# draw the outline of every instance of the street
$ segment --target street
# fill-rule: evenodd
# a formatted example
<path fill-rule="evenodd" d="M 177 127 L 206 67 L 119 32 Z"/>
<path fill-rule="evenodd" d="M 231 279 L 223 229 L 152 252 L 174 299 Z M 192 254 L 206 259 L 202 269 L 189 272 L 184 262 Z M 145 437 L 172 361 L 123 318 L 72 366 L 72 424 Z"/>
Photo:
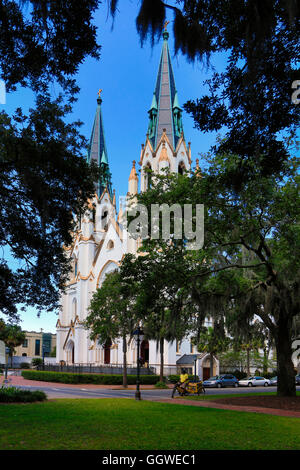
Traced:
<path fill-rule="evenodd" d="M 56 387 L 55 384 L 53 386 L 43 386 L 42 384 L 39 386 L 34 386 L 24 385 L 18 387 L 29 390 L 42 390 L 47 394 L 48 398 L 134 398 L 135 394 L 135 390 L 127 390 L 91 389 L 85 389 L 83 384 L 82 388 L 65 388 L 60 385 Z M 249 393 L 276 392 L 276 386 L 270 386 L 268 387 L 252 387 L 224 388 L 220 389 L 214 388 L 206 389 L 206 395 L 215 395 L 238 394 Z M 141 390 L 141 397 L 145 400 L 157 400 L 171 398 L 172 389 L 152 389 L 150 390 Z M 297 390 L 300 390 L 300 386 L 297 386 Z"/>

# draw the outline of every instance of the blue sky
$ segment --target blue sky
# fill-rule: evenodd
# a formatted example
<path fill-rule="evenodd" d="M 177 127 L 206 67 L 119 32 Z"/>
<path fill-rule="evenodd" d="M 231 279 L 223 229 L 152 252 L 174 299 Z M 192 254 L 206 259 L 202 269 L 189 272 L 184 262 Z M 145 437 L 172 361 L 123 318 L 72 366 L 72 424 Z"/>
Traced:
<path fill-rule="evenodd" d="M 141 145 L 145 140 L 148 124 L 148 110 L 151 104 L 158 68 L 162 44 L 162 40 L 152 48 L 149 40 L 141 47 L 134 22 L 138 12 L 138 2 L 128 0 L 120 3 L 113 30 L 111 18 L 107 19 L 107 7 L 105 2 L 95 15 L 94 21 L 98 28 L 98 43 L 102 46 L 100 60 L 88 59 L 81 66 L 77 78 L 81 90 L 78 100 L 73 109 L 72 120 L 81 120 L 84 124 L 80 132 L 89 139 L 91 132 L 97 103 L 96 102 L 98 90 L 102 88 L 102 110 L 104 121 L 106 142 L 113 185 L 116 191 L 117 198 L 127 193 L 129 175 L 132 161 L 139 160 Z M 174 58 L 174 45 L 172 33 L 172 14 L 168 19 L 171 23 L 168 28 L 170 33 L 169 45 L 180 104 L 182 105 L 188 100 L 200 97 L 209 90 L 203 85 L 204 80 L 211 76 L 212 71 L 199 63 L 191 64 L 180 54 Z M 203 134 L 194 128 L 193 119 L 184 113 L 183 120 L 186 141 L 191 143 L 193 166 L 197 157 L 201 159 L 199 153 L 206 153 L 215 140 L 215 134 Z M 30 308 L 25 312 L 21 312 L 21 327 L 25 330 L 41 330 L 54 332 L 57 319 L 56 313 L 44 313 L 38 319 L 35 310 Z M 34 102 L 34 98 L 30 90 L 21 89 L 7 95 L 6 104 L 0 107 L 10 114 L 20 105 L 26 111 Z M 212 60 L 212 65 L 219 71 L 225 67 L 225 57 L 217 54 Z M 53 96 L 59 95 L 59 88 L 52 85 L 51 90 Z"/>

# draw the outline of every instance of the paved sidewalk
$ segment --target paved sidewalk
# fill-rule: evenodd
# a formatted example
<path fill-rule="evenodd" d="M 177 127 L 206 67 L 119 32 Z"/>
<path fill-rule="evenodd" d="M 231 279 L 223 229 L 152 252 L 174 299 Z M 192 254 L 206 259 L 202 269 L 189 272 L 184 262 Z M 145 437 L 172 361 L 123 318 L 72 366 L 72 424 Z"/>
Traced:
<path fill-rule="evenodd" d="M 259 407 L 227 405 L 207 400 L 199 401 L 179 398 L 171 399 L 173 398 L 165 399 L 148 397 L 147 400 L 156 401 L 162 403 L 177 404 L 202 407 L 236 411 L 260 413 L 286 417 L 300 418 L 300 412 L 294 411 L 275 409 Z M 20 376 L 9 376 L 8 378 L 10 386 L 25 386 L 40 387 L 41 389 L 44 387 L 55 387 L 56 390 L 60 388 L 81 389 L 83 388 L 87 390 L 127 390 L 118 385 L 107 385 L 85 384 L 68 384 L 27 380 Z M 150 385 L 140 385 L 141 390 L 148 390 L 155 389 L 155 387 Z M 0 376 L 0 387 L 4 381 L 4 376 Z M 134 385 L 129 385 L 128 388 L 133 390 L 137 387 Z M 169 388 L 173 387 L 171 384 Z"/>
<path fill-rule="evenodd" d="M 206 400 L 201 401 L 187 400 L 179 398 L 173 399 L 157 399 L 152 401 L 158 401 L 162 403 L 169 403 L 186 405 L 202 407 L 207 408 L 214 408 L 218 409 L 238 411 L 260 413 L 288 417 L 300 418 L 300 412 L 285 410 L 276 409 L 259 407 L 245 406 L 226 405 L 219 403 L 215 402 Z"/>

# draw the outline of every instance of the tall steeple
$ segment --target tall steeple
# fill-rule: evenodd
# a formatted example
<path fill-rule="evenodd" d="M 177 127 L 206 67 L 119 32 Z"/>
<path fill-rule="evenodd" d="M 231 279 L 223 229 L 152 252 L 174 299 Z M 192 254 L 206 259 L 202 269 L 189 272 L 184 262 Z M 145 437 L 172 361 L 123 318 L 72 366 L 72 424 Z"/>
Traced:
<path fill-rule="evenodd" d="M 151 106 L 150 110 L 148 111 L 150 119 L 148 129 L 148 136 L 153 149 L 155 150 L 163 133 L 164 129 L 172 147 L 175 149 L 183 131 L 182 124 L 182 109 L 180 108 L 170 56 L 168 42 L 169 34 L 165 29 L 163 36 L 163 43 L 157 78 Z"/>
<path fill-rule="evenodd" d="M 89 163 L 94 161 L 100 166 L 101 170 L 101 177 L 97 184 L 97 194 L 99 198 L 101 196 L 106 187 L 112 199 L 113 196 L 111 180 L 111 174 L 109 170 L 108 157 L 105 141 L 105 137 L 104 130 L 103 120 L 101 108 L 102 100 L 100 95 L 102 90 L 99 90 L 98 94 L 97 103 L 97 107 L 93 127 L 90 141 L 88 151 L 87 159 Z"/>

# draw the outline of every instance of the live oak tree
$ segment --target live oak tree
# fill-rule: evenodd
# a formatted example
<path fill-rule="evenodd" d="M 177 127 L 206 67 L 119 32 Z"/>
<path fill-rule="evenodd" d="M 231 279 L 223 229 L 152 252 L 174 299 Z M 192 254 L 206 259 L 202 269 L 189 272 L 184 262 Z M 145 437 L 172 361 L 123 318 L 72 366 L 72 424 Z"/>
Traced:
<path fill-rule="evenodd" d="M 243 183 L 241 189 L 237 192 L 227 184 L 231 174 L 240 163 L 239 157 L 235 155 L 218 155 L 208 160 L 209 169 L 202 171 L 202 179 L 195 175 L 191 177 L 180 175 L 153 176 L 154 183 L 151 189 L 137 196 L 139 202 L 144 204 L 150 210 L 151 204 L 176 203 L 181 205 L 203 203 L 205 207 L 205 243 L 203 249 L 195 252 L 178 250 L 178 243 L 171 244 L 177 257 L 177 267 L 182 269 L 196 293 L 196 303 L 203 315 L 207 297 L 220 299 L 224 307 L 234 301 L 240 310 L 259 317 L 269 329 L 275 341 L 278 365 L 278 395 L 295 396 L 294 367 L 291 358 L 292 321 L 299 315 L 300 308 L 299 301 L 299 246 L 299 179 L 295 160 L 291 157 L 280 174 L 276 176 L 262 176 L 260 169 L 253 164 L 252 170 L 257 176 Z M 150 241 L 156 244 L 156 251 L 163 250 L 165 241 L 161 239 Z M 143 249 L 147 251 L 148 240 L 145 239 Z M 189 269 L 183 269 L 189 260 Z M 243 250 L 252 255 L 244 256 Z M 226 272 L 226 280 L 222 279 Z"/>
<path fill-rule="evenodd" d="M 63 289 L 70 270 L 69 260 L 65 255 L 64 246 L 72 243 L 72 233 L 75 229 L 75 215 L 83 211 L 88 199 L 94 195 L 94 182 L 99 174 L 97 168 L 88 165 L 82 155 L 87 143 L 79 132 L 80 123 L 65 124 L 65 118 L 70 109 L 59 97 L 55 102 L 46 94 L 37 97 L 35 108 L 29 110 L 28 115 L 24 115 L 21 109 L 17 109 L 12 118 L 3 111 L 0 115 L 0 196 L 1 200 L 0 213 L 0 312 L 12 319 L 18 320 L 18 304 L 35 306 L 39 310 L 45 309 L 49 311 L 57 307 L 59 298 L 59 288 Z"/>
<path fill-rule="evenodd" d="M 152 0 L 143 0 L 136 21 L 137 28 L 142 44 L 150 36 L 153 45 L 156 38 L 161 37 L 165 20 L 168 12 L 173 13 L 174 21 L 168 26 L 173 28 L 175 51 L 180 51 L 191 61 L 199 60 L 208 66 L 213 65 L 214 53 L 223 53 L 228 63 L 224 71 L 214 69 L 213 77 L 207 82 L 209 93 L 185 104 L 184 109 L 193 117 L 196 128 L 203 132 L 220 131 L 227 137 L 215 144 L 215 152 L 222 154 L 227 152 L 239 155 L 240 161 L 227 183 L 238 190 L 244 180 L 256 177 L 252 162 L 266 176 L 281 171 L 289 155 L 281 137 L 284 133 L 288 139 L 294 139 L 296 130 L 299 126 L 299 111 L 291 99 L 293 82 L 299 79 L 299 58 L 300 54 L 299 37 L 299 2 L 295 0 L 230 0 L 221 2 L 217 0 L 178 0 L 174 1 Z M 118 0 L 110 0 L 112 16 L 117 15 Z"/>
<path fill-rule="evenodd" d="M 0 76 L 5 82 L 7 91 L 14 91 L 18 85 L 29 87 L 36 92 L 45 92 L 49 89 L 49 85 L 55 81 L 67 91 L 74 93 L 79 90 L 73 77 L 78 71 L 80 65 L 88 55 L 98 59 L 100 48 L 96 40 L 96 27 L 93 23 L 93 15 L 101 2 L 97 0 L 80 0 L 75 2 L 68 0 L 51 1 L 43 0 L 1 0 L 0 5 Z"/>
<path fill-rule="evenodd" d="M 123 280 L 118 270 L 108 274 L 100 288 L 96 290 L 90 303 L 89 312 L 85 321 L 85 326 L 90 332 L 90 338 L 96 341 L 100 344 L 105 344 L 108 340 L 113 341 L 117 340 L 122 337 L 123 347 L 123 386 L 127 388 L 127 344 L 132 338 L 132 334 L 138 322 L 138 318 L 134 309 L 135 291 L 136 293 L 135 284 Z"/>
<path fill-rule="evenodd" d="M 123 260 L 120 270 L 120 274 L 122 278 L 127 280 L 131 279 L 135 283 L 136 295 L 134 308 L 138 312 L 142 329 L 146 339 L 151 340 L 155 340 L 159 351 L 160 359 L 160 381 L 163 382 L 164 378 L 164 341 L 174 342 L 176 339 L 179 343 L 185 337 L 190 330 L 191 321 L 190 302 L 184 292 L 188 288 L 182 275 L 182 270 L 176 265 L 177 259 L 174 255 L 173 250 L 168 250 L 166 247 L 158 253 L 150 248 L 151 241 L 150 240 L 146 251 L 136 258 L 131 255 L 126 255 Z"/>
<path fill-rule="evenodd" d="M 100 47 L 96 40 L 96 26 L 93 22 L 93 15 L 101 2 L 97 0 L 85 0 L 74 2 L 67 0 L 52 2 L 44 0 L 2 0 L 0 5 L 0 78 L 5 82 L 6 92 L 13 92 L 20 86 L 30 88 L 35 94 L 36 104 L 25 117 L 20 107 L 10 117 L 3 111 L 0 116 L 0 163 L 1 167 L 0 188 L 1 205 L 0 212 L 0 244 L 1 248 L 0 267 L 0 312 L 18 321 L 18 304 L 33 305 L 39 310 L 54 310 L 58 303 L 58 289 L 63 287 L 69 272 L 69 262 L 62 247 L 71 243 L 74 227 L 74 216 L 84 211 L 86 202 L 94 193 L 95 169 L 87 165 L 83 156 L 86 151 L 86 141 L 79 133 L 79 123 L 66 124 L 65 120 L 79 89 L 74 78 L 80 66 L 87 57 L 99 58 Z M 48 91 L 53 84 L 58 84 L 64 95 L 65 105 L 61 99 L 52 100 Z"/>

